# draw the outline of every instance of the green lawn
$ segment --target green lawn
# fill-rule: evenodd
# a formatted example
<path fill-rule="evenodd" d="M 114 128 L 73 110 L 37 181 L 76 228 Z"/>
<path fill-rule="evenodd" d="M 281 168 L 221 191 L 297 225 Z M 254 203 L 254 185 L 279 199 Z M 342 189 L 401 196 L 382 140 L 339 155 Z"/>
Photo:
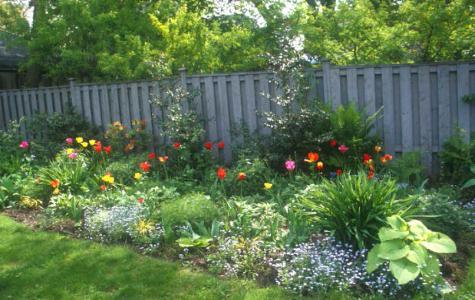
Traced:
<path fill-rule="evenodd" d="M 259 288 L 251 282 L 235 280 L 225 280 L 203 273 L 191 271 L 172 262 L 142 256 L 123 246 L 106 246 L 91 242 L 71 239 L 54 233 L 36 232 L 4 216 L 0 216 L 0 299 L 199 299 L 289 299 L 288 295 L 278 288 Z"/>

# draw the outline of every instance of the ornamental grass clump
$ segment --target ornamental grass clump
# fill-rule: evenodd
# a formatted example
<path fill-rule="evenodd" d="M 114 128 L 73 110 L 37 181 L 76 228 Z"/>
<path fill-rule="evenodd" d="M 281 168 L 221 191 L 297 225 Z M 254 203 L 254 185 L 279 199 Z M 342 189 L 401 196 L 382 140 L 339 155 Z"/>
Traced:
<path fill-rule="evenodd" d="M 369 179 L 365 173 L 361 172 L 355 175 L 344 174 L 334 180 L 322 179 L 322 184 L 309 186 L 297 197 L 312 222 L 320 229 L 332 233 L 337 240 L 354 245 L 361 249 L 371 247 L 377 240 L 377 234 L 380 227 L 384 226 L 387 217 L 397 213 L 404 215 L 409 213 L 412 206 L 412 198 L 397 199 L 397 188 L 395 180 L 384 178 L 379 180 Z"/>

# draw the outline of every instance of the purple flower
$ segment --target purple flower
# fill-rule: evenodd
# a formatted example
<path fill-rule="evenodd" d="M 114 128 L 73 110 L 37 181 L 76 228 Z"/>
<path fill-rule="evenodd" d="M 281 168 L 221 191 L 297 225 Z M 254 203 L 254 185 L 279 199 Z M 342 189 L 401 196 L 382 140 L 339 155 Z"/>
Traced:
<path fill-rule="evenodd" d="M 65 138 L 67 139 L 65 140 L 67 144 L 71 145 L 72 143 L 73 145 L 73 140 L 70 136 L 69 138 Z"/>
<path fill-rule="evenodd" d="M 71 159 L 73 159 L 77 158 L 78 154 L 75 152 L 72 153 L 67 156 Z"/>
<path fill-rule="evenodd" d="M 285 163 L 285 168 L 289 171 L 293 171 L 296 167 L 295 161 L 289 159 L 289 161 L 288 159 Z"/>

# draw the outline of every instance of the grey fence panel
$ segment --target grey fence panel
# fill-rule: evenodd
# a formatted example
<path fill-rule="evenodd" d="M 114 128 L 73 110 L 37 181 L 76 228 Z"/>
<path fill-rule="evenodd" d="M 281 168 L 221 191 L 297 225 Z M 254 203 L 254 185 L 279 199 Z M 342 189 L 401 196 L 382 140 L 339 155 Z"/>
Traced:
<path fill-rule="evenodd" d="M 384 140 L 385 151 L 394 154 L 411 151 L 421 151 L 424 165 L 432 170 L 444 141 L 460 127 L 468 133 L 475 131 L 475 103 L 466 103 L 461 99 L 466 95 L 475 94 L 475 62 L 459 62 L 434 64 L 404 65 L 337 66 L 324 63 L 321 69 L 311 69 L 306 72 L 309 87 L 307 95 L 309 102 L 319 100 L 332 103 L 333 108 L 353 102 L 370 114 L 383 107 L 383 115 L 376 125 L 376 130 Z M 130 128 L 133 119 L 145 120 L 148 132 L 152 134 L 155 147 L 171 141 L 164 140 L 161 123 L 167 118 L 167 111 L 151 104 L 150 100 L 157 96 L 163 97 L 166 90 L 176 81 L 175 79 L 103 84 L 77 84 L 71 79 L 68 86 L 42 87 L 33 89 L 0 91 L 0 128 L 6 128 L 10 121 L 22 118 L 30 118 L 36 113 L 64 112 L 67 104 L 71 103 L 77 112 L 93 123 L 106 129 L 111 122 L 119 121 Z M 275 97 L 282 93 L 273 80 L 275 76 L 268 72 L 241 72 L 229 74 L 186 75 L 186 70 L 181 70 L 180 82 L 190 91 L 197 92 L 191 102 L 184 105 L 183 110 L 194 109 L 203 117 L 207 139 L 214 142 L 223 140 L 227 145 L 220 155 L 227 161 L 231 160 L 231 144 L 244 142 L 242 136 L 232 134 L 243 125 L 252 133 L 271 134 L 270 129 L 265 127 L 263 113 L 271 111 L 278 114 L 282 112 L 282 108 L 268 99 L 268 95 Z M 21 129 L 23 134 L 29 135 L 24 124 Z"/>

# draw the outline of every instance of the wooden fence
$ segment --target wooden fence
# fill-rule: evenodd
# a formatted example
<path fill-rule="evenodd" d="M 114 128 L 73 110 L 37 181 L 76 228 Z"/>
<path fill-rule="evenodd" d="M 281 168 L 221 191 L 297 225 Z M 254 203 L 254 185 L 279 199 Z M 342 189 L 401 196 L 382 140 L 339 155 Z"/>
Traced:
<path fill-rule="evenodd" d="M 371 113 L 384 106 L 383 118 L 377 122 L 377 131 L 384 140 L 386 151 L 395 154 L 412 151 L 422 151 L 425 166 L 432 166 L 444 141 L 459 127 L 469 132 L 475 131 L 475 103 L 468 104 L 462 101 L 463 96 L 475 93 L 475 62 L 405 65 L 338 66 L 324 63 L 322 68 L 308 71 L 309 89 L 308 100 L 323 99 L 334 107 L 352 102 Z M 150 103 L 151 96 L 162 95 L 175 79 L 157 81 L 146 81 L 100 84 L 78 84 L 71 80 L 70 85 L 17 90 L 0 90 L 0 128 L 4 128 L 10 120 L 18 120 L 21 116 L 29 117 L 37 112 L 46 113 L 63 112 L 67 101 L 71 102 L 82 115 L 94 124 L 106 128 L 112 121 L 120 121 L 129 127 L 133 119 L 143 119 L 148 123 L 147 130 L 153 135 L 155 144 L 164 142 L 160 132 L 160 125 L 166 113 Z M 222 140 L 228 145 L 235 142 L 230 132 L 235 125 L 245 124 L 252 133 L 269 134 L 271 129 L 265 127 L 262 112 L 271 111 L 278 112 L 280 108 L 262 94 L 276 95 L 276 88 L 271 80 L 274 75 L 268 72 L 254 72 L 187 76 L 183 70 L 178 80 L 188 88 L 200 91 L 194 99 L 197 111 L 204 117 L 207 139 L 214 141 Z M 230 147 L 226 147 L 221 154 L 228 162 L 231 158 Z M 28 135 L 23 125 L 22 132 Z"/>

